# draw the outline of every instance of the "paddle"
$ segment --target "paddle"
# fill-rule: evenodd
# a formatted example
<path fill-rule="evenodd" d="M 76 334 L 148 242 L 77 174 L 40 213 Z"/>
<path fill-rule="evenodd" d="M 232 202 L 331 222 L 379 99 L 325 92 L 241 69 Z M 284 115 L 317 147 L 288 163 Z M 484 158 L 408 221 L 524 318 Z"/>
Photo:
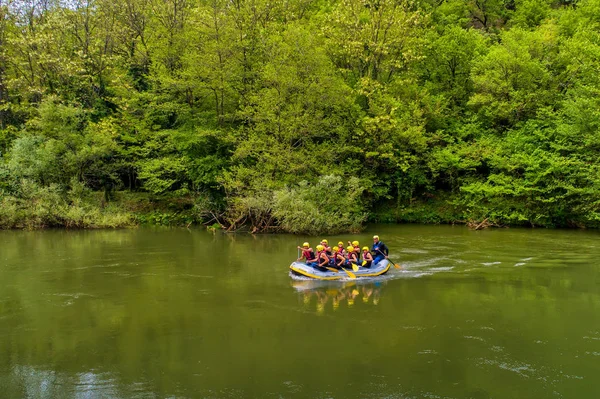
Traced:
<path fill-rule="evenodd" d="M 356 279 L 356 275 L 353 273 L 349 271 L 342 267 L 341 269 L 347 273 L 350 278 L 355 279 Z M 335 272 L 339 273 L 340 271 L 340 270 L 330 267 L 325 266 L 325 268 L 333 272 Z"/>
<path fill-rule="evenodd" d="M 393 262 L 391 263 L 393 264 L 395 268 L 400 269 L 403 267 Z M 388 256 L 387 256 L 382 252 L 380 250 L 376 250 L 383 255 L 384 255 L 385 258 L 389 260 Z"/>
<path fill-rule="evenodd" d="M 355 274 L 346 269 L 342 267 L 342 270 L 345 271 L 350 278 L 355 279 L 357 278 Z"/>

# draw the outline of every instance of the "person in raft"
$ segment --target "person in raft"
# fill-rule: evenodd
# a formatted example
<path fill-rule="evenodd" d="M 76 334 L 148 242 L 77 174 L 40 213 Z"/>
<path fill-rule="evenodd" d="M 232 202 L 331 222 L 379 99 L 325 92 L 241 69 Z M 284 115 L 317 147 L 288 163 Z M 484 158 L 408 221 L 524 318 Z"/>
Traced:
<path fill-rule="evenodd" d="M 380 240 L 378 235 L 374 235 L 376 236 L 373 236 L 373 245 L 371 249 L 371 253 L 375 256 L 372 263 L 376 264 L 385 258 L 386 260 L 388 257 L 389 251 L 386 245 L 382 242 Z"/>
<path fill-rule="evenodd" d="M 315 266 L 313 263 L 313 267 L 317 268 L 319 270 L 324 271 L 328 270 L 325 268 L 328 266 L 330 261 L 328 256 L 323 245 L 318 245 L 317 248 L 317 262 Z"/>
<path fill-rule="evenodd" d="M 348 246 L 347 249 L 348 253 L 347 256 L 347 260 L 346 262 L 347 266 L 352 266 L 352 264 L 360 265 L 359 264 L 358 255 L 355 251 L 354 247 L 352 246 Z"/>
<path fill-rule="evenodd" d="M 331 267 L 335 267 L 336 261 L 336 255 L 338 248 L 337 246 L 334 246 L 329 249 L 331 250 L 330 252 L 326 252 L 327 255 L 329 260 L 329 266 Z"/>
<path fill-rule="evenodd" d="M 371 253 L 369 252 L 369 248 L 365 246 L 362 249 L 363 254 L 362 255 L 363 261 L 362 259 L 361 266 L 362 266 L 366 268 L 370 268 L 373 263 L 373 257 Z"/>
<path fill-rule="evenodd" d="M 348 246 L 352 246 L 354 249 L 354 251 L 357 256 L 358 261 L 361 261 L 361 252 L 360 248 L 359 241 L 353 241 L 352 244 L 349 240 L 348 242 Z"/>
<path fill-rule="evenodd" d="M 320 244 L 321 245 L 325 248 L 324 249 L 325 253 L 329 256 L 331 256 L 331 252 L 332 250 L 330 246 L 328 244 L 328 240 L 324 239 L 323 239 Z"/>
<path fill-rule="evenodd" d="M 310 246 L 308 242 L 304 242 L 302 247 L 298 246 L 297 249 L 302 250 L 302 254 L 301 257 L 296 261 L 301 261 L 304 259 L 308 265 L 309 264 L 310 264 L 317 261 L 315 254 L 313 250 Z"/>
<path fill-rule="evenodd" d="M 338 245 L 337 249 L 334 254 L 335 258 L 334 257 L 335 263 L 335 267 L 339 269 L 341 269 L 344 265 L 346 261 L 346 258 L 344 254 L 343 243 L 339 247 Z"/>
<path fill-rule="evenodd" d="M 340 252 L 343 254 L 345 253 L 344 247 L 344 243 L 340 241 L 339 243 L 338 241 L 338 247 Z"/>

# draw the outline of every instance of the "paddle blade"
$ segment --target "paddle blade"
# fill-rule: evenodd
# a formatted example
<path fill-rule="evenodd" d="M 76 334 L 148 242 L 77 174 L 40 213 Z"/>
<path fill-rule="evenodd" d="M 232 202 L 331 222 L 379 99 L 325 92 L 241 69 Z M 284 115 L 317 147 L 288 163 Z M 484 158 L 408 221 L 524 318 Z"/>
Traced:
<path fill-rule="evenodd" d="M 360 269 L 359 268 L 356 264 L 352 264 L 352 268 L 354 272 L 356 272 Z"/>
<path fill-rule="evenodd" d="M 348 270 L 344 268 L 341 269 L 344 270 L 349 277 L 353 279 L 356 279 L 356 275 Z"/>
<path fill-rule="evenodd" d="M 403 267 L 398 264 L 394 263 L 394 267 L 397 269 L 401 269 Z"/>

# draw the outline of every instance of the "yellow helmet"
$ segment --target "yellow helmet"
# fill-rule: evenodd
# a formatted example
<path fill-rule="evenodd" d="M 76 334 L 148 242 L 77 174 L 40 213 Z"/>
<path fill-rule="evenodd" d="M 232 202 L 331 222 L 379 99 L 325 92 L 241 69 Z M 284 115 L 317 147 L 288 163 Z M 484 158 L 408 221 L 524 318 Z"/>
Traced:
<path fill-rule="evenodd" d="M 379 236 L 378 235 L 374 235 L 373 237 L 374 241 L 375 239 L 379 240 Z"/>
<path fill-rule="evenodd" d="M 338 241 L 338 246 L 343 248 L 344 243 L 340 241 L 339 243 Z"/>
<path fill-rule="evenodd" d="M 304 242 L 303 244 L 303 248 L 304 247 L 308 248 L 309 247 L 309 243 L 308 242 Z"/>
<path fill-rule="evenodd" d="M 349 246 L 346 248 L 348 252 L 352 252 L 354 251 L 354 247 L 350 246 Z"/>
<path fill-rule="evenodd" d="M 363 251 L 369 251 L 369 248 L 365 246 L 365 247 L 362 248 Z"/>
<path fill-rule="evenodd" d="M 359 241 L 353 241 L 352 244 L 353 246 L 358 247 L 359 245 Z"/>
<path fill-rule="evenodd" d="M 327 244 L 328 244 L 328 240 L 326 239 L 324 239 L 320 242 Z"/>
<path fill-rule="evenodd" d="M 324 246 L 322 245 L 317 245 L 317 247 L 316 247 L 318 251 L 320 251 L 324 250 Z"/>

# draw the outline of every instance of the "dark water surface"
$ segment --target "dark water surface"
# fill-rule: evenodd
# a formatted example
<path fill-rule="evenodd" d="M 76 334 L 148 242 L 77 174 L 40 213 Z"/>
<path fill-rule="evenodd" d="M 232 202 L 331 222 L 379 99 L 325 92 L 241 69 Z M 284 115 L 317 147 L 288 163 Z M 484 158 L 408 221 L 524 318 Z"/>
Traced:
<path fill-rule="evenodd" d="M 507 229 L 473 232 L 463 226 L 372 226 L 366 233 L 342 238 L 358 238 L 365 245 L 376 231 L 392 250 L 392 259 L 405 267 L 376 280 L 323 283 L 291 279 L 287 269 L 304 237 L 289 235 L 258 236 L 213 234 L 202 230 L 165 230 L 0 232 L 0 398 L 596 398 L 600 398 L 600 232 Z M 336 243 L 340 237 L 326 237 Z"/>

